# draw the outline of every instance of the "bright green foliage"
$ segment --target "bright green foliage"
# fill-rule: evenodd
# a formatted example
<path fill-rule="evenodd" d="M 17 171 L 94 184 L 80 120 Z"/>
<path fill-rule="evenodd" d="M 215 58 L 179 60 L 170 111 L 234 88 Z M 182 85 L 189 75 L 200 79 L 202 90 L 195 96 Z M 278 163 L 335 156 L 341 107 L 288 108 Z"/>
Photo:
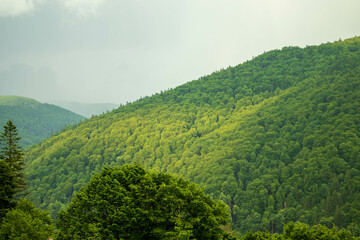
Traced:
<path fill-rule="evenodd" d="M 205 193 L 228 204 L 232 219 L 232 228 L 241 234 L 251 231 L 283 232 L 283 223 L 300 221 L 310 225 L 320 224 L 330 227 L 334 224 L 340 228 L 347 228 L 360 237 L 360 37 L 352 39 L 303 48 L 289 47 L 268 52 L 240 65 L 222 70 L 162 93 L 147 97 L 109 113 L 86 120 L 77 126 L 62 132 L 29 150 L 26 157 L 26 168 L 31 194 L 29 198 L 40 207 L 49 210 L 54 218 L 61 207 L 67 204 L 79 189 L 104 167 L 136 162 L 146 169 L 176 174 L 205 187 Z"/>
<path fill-rule="evenodd" d="M 0 180 L 0 219 L 2 219 L 7 211 L 11 208 L 15 206 L 18 194 L 25 190 L 26 186 L 24 173 L 22 171 L 24 166 L 23 157 L 23 153 L 21 147 L 17 144 L 20 139 L 15 125 L 9 120 L 4 127 L 4 132 L 1 132 L 0 137 Z"/>
<path fill-rule="evenodd" d="M 40 103 L 33 99 L 23 97 L 11 96 L 0 96 L 0 124 L 3 125 L 10 119 L 14 122 L 17 127 L 22 138 L 19 142 L 19 145 L 25 148 L 31 145 L 39 142 L 45 139 L 51 135 L 64 128 L 65 126 L 77 123 L 85 118 L 79 115 L 54 105 Z"/>
<path fill-rule="evenodd" d="M 79 192 L 66 209 L 59 214 L 59 235 L 57 239 L 130 239 L 222 239 L 226 234 L 220 226 L 226 224 L 228 215 L 226 207 L 222 202 L 213 200 L 194 184 L 180 178 L 174 178 L 171 174 L 147 172 L 140 166 L 125 165 L 121 167 L 104 168 L 100 174 L 95 175 L 87 185 Z"/>
<path fill-rule="evenodd" d="M 351 232 L 344 230 L 343 229 L 339 231 L 334 227 L 331 229 L 321 225 L 317 225 L 310 228 L 307 224 L 301 223 L 296 223 L 290 222 L 284 226 L 284 234 L 271 234 L 267 232 L 257 232 L 255 233 L 249 232 L 240 240 L 356 240 L 360 238 L 352 236 Z"/>
<path fill-rule="evenodd" d="M 50 217 L 46 212 L 36 209 L 34 205 L 30 201 L 26 200 L 22 200 L 18 203 L 17 207 L 9 211 L 3 221 L 0 227 L 0 239 L 23 240 L 46 240 L 50 238 L 54 233 L 54 226 L 52 225 L 52 221 Z"/>

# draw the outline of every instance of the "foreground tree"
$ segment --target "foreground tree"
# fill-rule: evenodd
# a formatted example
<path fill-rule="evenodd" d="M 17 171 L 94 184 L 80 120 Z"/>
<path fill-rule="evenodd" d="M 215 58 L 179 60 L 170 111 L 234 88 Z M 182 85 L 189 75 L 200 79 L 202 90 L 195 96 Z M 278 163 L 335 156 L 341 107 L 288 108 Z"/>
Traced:
<path fill-rule="evenodd" d="M 26 189 L 26 184 L 24 178 L 24 174 L 22 171 L 24 166 L 24 162 L 22 161 L 23 153 L 21 148 L 18 143 L 20 139 L 15 125 L 9 120 L 4 127 L 4 131 L 0 135 L 0 146 L 1 144 L 0 158 L 0 218 L 3 218 L 8 210 L 16 206 L 17 196 Z"/>
<path fill-rule="evenodd" d="M 100 174 L 95 175 L 87 185 L 79 192 L 66 209 L 59 214 L 58 227 L 60 231 L 57 239 L 85 239 L 89 238 L 104 239 L 220 239 L 231 238 L 225 233 L 221 226 L 227 224 L 228 215 L 226 206 L 222 202 L 213 200 L 194 184 L 180 178 L 175 178 L 169 174 L 148 172 L 139 166 L 125 165 L 121 167 L 104 168 Z"/>
<path fill-rule="evenodd" d="M 0 240 L 11 239 L 31 239 L 45 240 L 54 234 L 54 227 L 48 213 L 37 209 L 35 207 L 29 200 L 20 200 L 19 197 L 26 187 L 25 177 L 22 171 L 25 163 L 22 161 L 23 153 L 21 148 L 18 144 L 19 138 L 15 125 L 9 120 L 4 127 L 4 131 L 0 136 L 1 151 L 0 152 L 0 236 Z"/>
<path fill-rule="evenodd" d="M 10 170 L 9 166 L 2 160 L 0 160 L 0 221 L 4 218 L 8 210 L 14 207 L 15 207 L 16 203 L 14 200 L 13 195 L 14 197 L 15 191 L 14 190 L 15 186 L 14 182 L 12 180 L 12 176 L 9 174 Z"/>
<path fill-rule="evenodd" d="M 52 221 L 48 213 L 35 208 L 31 201 L 25 200 L 20 200 L 15 209 L 8 211 L 0 227 L 0 239 L 17 239 L 42 240 L 46 240 L 54 234 L 54 226 L 52 225 Z"/>

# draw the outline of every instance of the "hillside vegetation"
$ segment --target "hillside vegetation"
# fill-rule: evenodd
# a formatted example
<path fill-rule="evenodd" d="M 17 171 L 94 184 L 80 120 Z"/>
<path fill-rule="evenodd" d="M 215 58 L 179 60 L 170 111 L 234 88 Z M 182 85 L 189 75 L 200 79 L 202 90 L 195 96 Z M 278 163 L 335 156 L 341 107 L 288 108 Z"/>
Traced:
<path fill-rule="evenodd" d="M 8 120 L 12 120 L 18 128 L 21 138 L 20 145 L 25 148 L 31 145 L 46 139 L 52 134 L 60 130 L 66 126 L 76 123 L 86 118 L 67 110 L 54 105 L 47 104 L 43 104 L 33 99 L 24 97 L 12 96 L 0 96 L 0 125 L 4 125 Z"/>
<path fill-rule="evenodd" d="M 226 203 L 231 213 L 233 229 L 242 235 L 249 230 L 257 231 L 282 232 L 283 224 L 292 221 L 299 221 L 312 225 L 319 223 L 329 227 L 333 225 L 346 228 L 360 236 L 360 51 L 360 38 L 356 38 L 304 48 L 290 47 L 268 52 L 240 65 L 222 70 L 162 93 L 142 99 L 113 111 L 87 120 L 31 148 L 26 154 L 26 172 L 29 184 L 30 199 L 40 207 L 51 211 L 53 217 L 95 173 L 99 172 L 103 167 L 136 162 L 148 169 L 180 175 L 204 187 L 207 194 Z"/>

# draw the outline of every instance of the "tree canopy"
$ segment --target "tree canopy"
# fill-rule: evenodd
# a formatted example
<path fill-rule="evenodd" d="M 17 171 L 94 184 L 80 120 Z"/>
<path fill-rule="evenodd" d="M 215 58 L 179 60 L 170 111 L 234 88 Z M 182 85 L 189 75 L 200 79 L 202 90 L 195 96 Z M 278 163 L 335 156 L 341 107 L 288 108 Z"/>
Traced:
<path fill-rule="evenodd" d="M 240 240 L 356 240 L 360 239 L 359 237 L 354 237 L 350 232 L 343 229 L 339 230 L 335 227 L 330 229 L 324 226 L 320 225 L 316 225 L 311 227 L 306 224 L 298 222 L 296 223 L 290 222 L 284 226 L 284 233 L 282 234 L 274 233 L 276 234 L 271 234 L 268 232 L 249 232 Z"/>
<path fill-rule="evenodd" d="M 35 208 L 35 206 L 30 201 L 22 199 L 19 202 L 16 207 L 8 211 L 0 226 L 0 239 L 25 240 L 46 240 L 55 234 L 55 230 L 52 224 L 52 220 L 47 212 Z"/>
<path fill-rule="evenodd" d="M 194 184 L 181 178 L 177 178 L 165 173 L 148 172 L 138 165 L 125 165 L 120 167 L 104 168 L 100 173 L 95 175 L 87 185 L 76 194 L 76 196 L 65 210 L 60 212 L 58 226 L 60 231 L 57 239 L 83 239 L 87 238 L 106 239 L 208 239 L 222 239 L 227 235 L 221 226 L 227 224 L 228 216 L 226 206 L 222 202 L 213 200 Z"/>

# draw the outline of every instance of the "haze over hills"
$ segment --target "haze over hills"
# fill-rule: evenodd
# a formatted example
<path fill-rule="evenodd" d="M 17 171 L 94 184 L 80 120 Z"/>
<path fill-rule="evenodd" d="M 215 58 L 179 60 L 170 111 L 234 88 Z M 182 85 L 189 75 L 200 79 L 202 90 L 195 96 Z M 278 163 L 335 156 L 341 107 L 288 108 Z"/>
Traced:
<path fill-rule="evenodd" d="M 114 109 L 118 108 L 121 104 L 107 103 L 83 103 L 77 102 L 57 101 L 49 101 L 52 103 L 59 106 L 69 110 L 82 116 L 89 118 L 89 117 L 105 113 Z"/>
<path fill-rule="evenodd" d="M 250 230 L 259 231 L 282 232 L 283 222 L 300 221 L 310 224 L 322 224 L 330 227 L 334 224 L 351 230 L 360 236 L 360 38 L 356 37 L 347 40 L 303 48 L 291 47 L 270 51 L 240 65 L 221 70 L 163 93 L 144 98 L 110 112 L 87 120 L 50 138 L 27 151 L 25 160 L 30 194 L 28 198 L 42 208 L 50 210 L 53 217 L 91 177 L 105 166 L 121 165 L 125 163 L 138 163 L 148 169 L 181 175 L 205 187 L 206 193 L 227 203 L 231 213 L 233 229 L 242 234 Z"/>
<path fill-rule="evenodd" d="M 40 103 L 34 99 L 16 96 L 0 96 L 0 123 L 2 127 L 8 120 L 12 120 L 17 127 L 21 138 L 20 142 L 21 146 L 25 148 L 33 144 L 40 142 L 56 132 L 67 126 L 77 123 L 85 118 L 66 109 L 53 105 Z"/>

